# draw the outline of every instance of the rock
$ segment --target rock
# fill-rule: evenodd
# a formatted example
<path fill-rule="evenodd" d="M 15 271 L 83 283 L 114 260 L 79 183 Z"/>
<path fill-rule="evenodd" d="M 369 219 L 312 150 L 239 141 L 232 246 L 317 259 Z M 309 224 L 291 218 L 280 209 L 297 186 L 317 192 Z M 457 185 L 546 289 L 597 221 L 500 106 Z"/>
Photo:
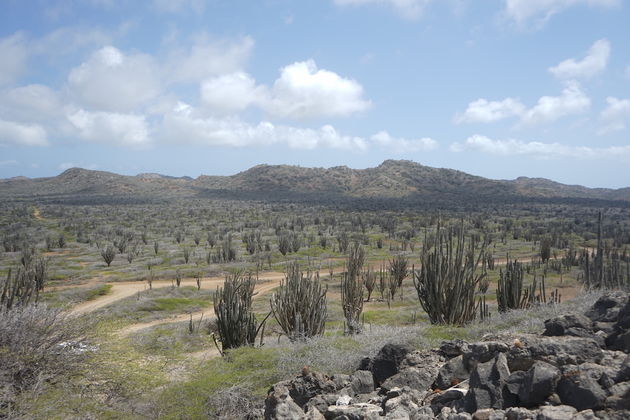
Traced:
<path fill-rule="evenodd" d="M 287 383 L 287 388 L 292 399 L 301 407 L 302 407 L 312 398 L 317 395 L 332 393 L 336 391 L 335 383 L 327 376 L 317 372 L 310 372 L 306 374 L 299 376 Z"/>
<path fill-rule="evenodd" d="M 465 367 L 471 372 L 477 363 L 484 363 L 490 361 L 499 353 L 505 353 L 509 350 L 509 346 L 505 343 L 498 341 L 490 341 L 475 343 L 469 345 L 469 351 L 463 354 L 463 362 Z"/>
<path fill-rule="evenodd" d="M 588 409 L 590 410 L 584 410 L 577 413 L 571 417 L 571 420 L 597 420 L 599 419 L 593 411 L 593 410 Z"/>
<path fill-rule="evenodd" d="M 504 400 L 505 386 L 510 375 L 506 358 L 503 353 L 498 353 L 493 360 L 483 363 L 479 363 L 471 373 L 469 385 L 470 389 L 466 397 L 466 410 L 470 413 L 474 412 L 480 409 L 489 408 L 500 409 L 504 408 Z"/>
<path fill-rule="evenodd" d="M 463 399 L 467 395 L 468 390 L 460 388 L 451 388 L 445 391 L 444 391 L 435 397 L 431 400 L 432 405 L 447 405 L 454 401 Z"/>
<path fill-rule="evenodd" d="M 370 392 L 374 391 L 374 380 L 371 371 L 359 370 L 353 373 L 351 377 L 350 386 L 353 391 L 355 395 L 358 394 L 370 393 Z"/>
<path fill-rule="evenodd" d="M 560 370 L 554 366 L 542 361 L 536 361 L 532 367 L 527 372 L 524 376 L 518 390 L 518 396 L 521 404 L 527 406 L 537 406 L 542 404 L 546 399 L 550 395 L 555 391 L 556 385 L 560 377 Z"/>
<path fill-rule="evenodd" d="M 411 349 L 407 346 L 392 344 L 386 344 L 371 361 L 370 365 L 370 369 L 373 374 L 375 383 L 378 386 L 390 377 L 399 372 L 399 366 Z"/>
<path fill-rule="evenodd" d="M 616 382 L 630 381 L 630 355 L 628 355 L 622 363 L 618 371 L 618 373 L 615 379 Z"/>
<path fill-rule="evenodd" d="M 443 341 L 440 346 L 439 350 L 445 357 L 450 358 L 460 356 L 469 351 L 469 347 L 468 343 L 460 339 L 448 341 Z"/>
<path fill-rule="evenodd" d="M 310 407 L 306 413 L 304 417 L 305 420 L 325 420 L 324 416 L 320 411 L 313 407 Z"/>
<path fill-rule="evenodd" d="M 379 406 L 373 404 L 360 403 L 344 406 L 330 406 L 325 414 L 325 418 L 329 420 L 341 417 L 350 420 L 373 420 L 380 419 L 383 412 L 383 409 Z"/>
<path fill-rule="evenodd" d="M 283 420 L 300 419 L 304 416 L 304 412 L 300 406 L 294 402 L 289 393 L 289 390 L 285 384 L 286 383 L 280 383 L 273 386 L 270 390 L 265 400 L 265 405 L 264 418 L 267 420 L 277 419 L 278 420 Z"/>
<path fill-rule="evenodd" d="M 616 384 L 610 387 L 609 391 L 611 395 L 607 397 L 604 404 L 606 408 L 618 410 L 630 410 L 630 381 L 629 381 Z"/>
<path fill-rule="evenodd" d="M 581 330 L 587 333 L 590 333 L 593 323 L 591 319 L 584 315 L 578 314 L 567 314 L 544 321 L 545 329 L 542 335 L 549 336 L 553 336 L 574 335 L 568 333 L 568 329 Z"/>
<path fill-rule="evenodd" d="M 310 399 L 306 405 L 304 406 L 304 410 L 309 410 L 312 408 L 317 409 L 321 414 L 325 413 L 328 407 L 332 405 L 336 405 L 337 402 L 342 395 L 334 394 L 324 394 L 322 395 L 318 395 Z"/>
<path fill-rule="evenodd" d="M 505 418 L 505 414 L 504 410 L 486 409 L 478 410 L 472 415 L 472 420 L 501 420 Z"/>
<path fill-rule="evenodd" d="M 577 412 L 577 411 L 574 407 L 565 405 L 560 405 L 558 406 L 545 406 L 540 408 L 537 413 L 536 420 L 564 420 L 572 418 Z"/>
<path fill-rule="evenodd" d="M 351 377 L 350 375 L 340 374 L 336 374 L 331 376 L 331 380 L 334 384 L 335 388 L 337 391 L 347 387 L 350 386 Z"/>
<path fill-rule="evenodd" d="M 505 418 L 509 420 L 528 420 L 533 419 L 537 416 L 534 412 L 522 407 L 511 407 L 506 410 L 505 414 Z"/>
<path fill-rule="evenodd" d="M 463 356 L 459 355 L 446 362 L 440 369 L 432 388 L 443 390 L 469 378 L 470 373 L 463 364 Z"/>
<path fill-rule="evenodd" d="M 607 395 L 598 382 L 590 375 L 586 372 L 582 372 L 577 366 L 568 366 L 562 371 L 562 376 L 557 385 L 557 392 L 563 404 L 569 405 L 579 410 L 596 409 L 602 408 Z"/>
<path fill-rule="evenodd" d="M 616 331 L 611 334 L 607 337 L 605 341 L 606 345 L 609 349 L 623 351 L 629 354 L 630 350 L 630 329 L 622 332 L 620 331 Z"/>
<path fill-rule="evenodd" d="M 511 348 L 508 354 L 508 358 L 509 366 L 511 371 L 528 370 L 536 360 L 544 361 L 558 367 L 569 364 L 575 365 L 587 362 L 597 363 L 602 360 L 604 354 L 597 342 L 592 339 L 566 336 L 562 337 L 549 337 L 530 335 L 521 335 L 519 341 L 523 344 L 519 347 L 515 346 Z"/>
<path fill-rule="evenodd" d="M 425 393 L 429 390 L 436 378 L 438 373 L 438 368 L 436 365 L 428 364 L 424 368 L 409 367 L 390 377 L 385 382 L 381 384 L 381 389 L 386 392 L 394 388 L 407 386 L 415 390 L 421 391 Z"/>
<path fill-rule="evenodd" d="M 620 310 L 628 299 L 627 295 L 621 292 L 614 292 L 600 297 L 590 309 L 586 312 L 586 316 L 595 322 L 616 322 Z"/>

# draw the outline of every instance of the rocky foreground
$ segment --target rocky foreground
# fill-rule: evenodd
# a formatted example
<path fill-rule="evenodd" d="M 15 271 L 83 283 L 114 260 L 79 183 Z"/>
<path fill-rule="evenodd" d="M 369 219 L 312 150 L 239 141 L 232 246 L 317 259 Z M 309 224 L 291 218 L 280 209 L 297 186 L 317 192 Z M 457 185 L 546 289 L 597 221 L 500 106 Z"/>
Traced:
<path fill-rule="evenodd" d="M 425 419 L 463 420 L 468 419 L 552 420 L 557 419 L 630 419 L 630 299 L 627 293 L 615 292 L 602 297 L 584 314 L 568 314 L 546 321 L 543 335 L 528 334 L 488 337 L 486 341 L 470 343 L 459 340 L 443 342 L 439 349 L 424 351 L 393 344 L 385 345 L 374 358 L 364 359 L 352 375 L 337 374 L 330 376 L 310 371 L 306 367 L 299 377 L 273 385 L 265 401 L 264 418 L 269 419 Z"/>

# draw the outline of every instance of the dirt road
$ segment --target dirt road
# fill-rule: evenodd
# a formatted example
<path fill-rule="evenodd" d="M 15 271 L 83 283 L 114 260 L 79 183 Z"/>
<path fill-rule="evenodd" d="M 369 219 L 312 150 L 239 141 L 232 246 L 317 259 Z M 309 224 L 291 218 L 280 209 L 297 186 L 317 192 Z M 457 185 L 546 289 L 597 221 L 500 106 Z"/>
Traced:
<path fill-rule="evenodd" d="M 91 312 L 120 300 L 134 295 L 149 288 L 148 283 L 144 281 L 134 281 L 130 282 L 121 282 L 103 283 L 112 285 L 110 293 L 92 300 L 81 303 L 72 308 L 71 313 L 80 315 Z M 259 273 L 259 278 L 260 286 L 266 286 L 268 282 L 272 282 L 277 286 L 284 277 L 284 273 L 277 272 Z M 201 289 L 216 289 L 216 287 L 222 285 L 225 277 L 207 277 L 201 279 Z M 154 280 L 152 286 L 154 288 L 158 288 L 169 287 L 173 284 L 171 280 Z M 196 287 L 196 279 L 182 279 L 182 286 L 192 286 Z"/>

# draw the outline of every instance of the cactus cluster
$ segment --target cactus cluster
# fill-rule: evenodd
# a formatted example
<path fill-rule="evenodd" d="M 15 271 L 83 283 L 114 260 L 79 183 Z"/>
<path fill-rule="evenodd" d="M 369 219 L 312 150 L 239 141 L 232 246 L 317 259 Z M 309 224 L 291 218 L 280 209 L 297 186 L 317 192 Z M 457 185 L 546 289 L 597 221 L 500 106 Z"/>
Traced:
<path fill-rule="evenodd" d="M 326 293 L 328 288 L 322 287 L 318 272 L 314 276 L 311 272 L 304 274 L 297 263 L 292 263 L 287 266 L 286 276 L 275 293 L 273 293 L 270 300 L 271 310 L 278 324 L 288 338 L 292 341 L 300 340 L 323 334 L 324 330 L 327 310 Z"/>

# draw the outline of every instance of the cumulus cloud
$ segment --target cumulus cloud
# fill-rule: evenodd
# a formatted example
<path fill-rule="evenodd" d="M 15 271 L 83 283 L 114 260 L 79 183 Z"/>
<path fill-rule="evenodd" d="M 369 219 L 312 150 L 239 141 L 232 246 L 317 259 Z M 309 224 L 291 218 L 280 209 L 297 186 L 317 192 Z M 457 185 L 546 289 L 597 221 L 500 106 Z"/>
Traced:
<path fill-rule="evenodd" d="M 622 130 L 626 128 L 626 123 L 630 122 L 630 99 L 620 99 L 613 97 L 606 97 L 607 107 L 600 113 L 600 118 L 606 125 L 600 130 L 599 134 L 604 134 L 609 132 Z"/>
<path fill-rule="evenodd" d="M 11 121 L 0 119 L 0 144 L 9 145 L 42 146 L 47 145 L 48 143 L 46 131 L 40 125 L 34 124 L 23 124 Z"/>
<path fill-rule="evenodd" d="M 591 103 L 590 99 L 581 89 L 577 83 L 569 83 L 563 90 L 561 96 L 544 96 L 540 98 L 535 106 L 528 110 L 523 114 L 522 121 L 527 124 L 535 124 L 551 122 L 566 116 L 578 114 L 588 111 Z"/>
<path fill-rule="evenodd" d="M 78 137 L 89 142 L 110 143 L 133 147 L 144 147 L 150 144 L 149 130 L 147 122 L 144 116 L 140 115 L 105 112 L 90 112 L 83 109 L 70 113 L 67 118 L 74 128 Z"/>
<path fill-rule="evenodd" d="M 19 32 L 8 37 L 0 38 L 0 86 L 13 82 L 22 74 L 26 66 L 26 62 L 29 56 L 24 35 Z"/>
<path fill-rule="evenodd" d="M 536 105 L 528 109 L 517 99 L 509 98 L 499 101 L 491 101 L 482 98 L 470 103 L 463 114 L 457 114 L 453 120 L 457 123 L 489 123 L 512 117 L 519 117 L 522 124 L 533 125 L 555 121 L 563 117 L 582 113 L 587 111 L 590 107 L 591 101 L 576 82 L 568 82 L 559 96 L 543 96 L 538 100 Z"/>
<path fill-rule="evenodd" d="M 283 118 L 305 119 L 319 117 L 332 117 L 345 116 L 368 109 L 372 104 L 363 97 L 363 88 L 358 82 L 341 76 L 329 70 L 319 69 L 313 59 L 302 62 L 296 62 L 281 69 L 279 77 L 271 87 L 260 85 L 247 73 L 237 72 L 206 79 L 201 86 L 202 103 L 213 111 L 226 112 L 240 111 L 252 105 L 261 108 L 270 115 Z"/>
<path fill-rule="evenodd" d="M 160 83 L 157 76 L 158 69 L 151 56 L 143 54 L 126 55 L 113 46 L 108 46 L 95 51 L 88 60 L 72 70 L 68 77 L 69 87 L 73 95 L 81 105 L 97 110 L 120 112 L 129 112 L 155 98 L 160 92 Z"/>
<path fill-rule="evenodd" d="M 464 113 L 455 116 L 455 122 L 459 124 L 464 123 L 488 123 L 493 122 L 510 117 L 522 115 L 526 108 L 518 99 L 509 98 L 499 101 L 489 101 L 486 99 L 481 98 L 470 103 Z"/>
<path fill-rule="evenodd" d="M 281 117 L 300 118 L 343 116 L 366 110 L 370 107 L 371 103 L 363 98 L 363 87 L 354 80 L 342 77 L 331 71 L 319 69 L 313 59 L 302 62 L 296 62 L 281 69 L 281 75 L 274 83 L 269 93 L 269 98 L 265 101 L 264 109 L 272 115 Z"/>
<path fill-rule="evenodd" d="M 261 86 L 257 86 L 255 81 L 249 74 L 242 72 L 228 74 L 219 76 L 205 80 L 201 85 L 201 98 L 204 105 L 215 111 L 222 112 L 231 112 L 244 110 L 249 106 L 256 103 L 263 103 L 266 95 L 266 89 Z"/>
<path fill-rule="evenodd" d="M 422 15 L 425 8 L 432 0 L 334 0 L 335 4 L 342 6 L 357 6 L 377 4 L 378 5 L 386 5 L 391 7 L 399 14 L 403 17 L 409 19 L 415 19 Z"/>
<path fill-rule="evenodd" d="M 248 36 L 237 40 L 215 40 L 209 39 L 205 36 L 201 36 L 190 49 L 179 48 L 172 51 L 166 64 L 167 73 L 171 82 L 190 82 L 197 83 L 211 77 L 241 71 L 250 55 L 254 45 L 254 40 Z"/>
<path fill-rule="evenodd" d="M 574 6 L 583 5 L 594 7 L 611 7 L 621 5 L 621 0 L 505 0 L 505 14 L 516 23 L 520 26 L 524 26 L 529 22 L 533 21 L 538 25 L 542 25 L 552 16 Z"/>
<path fill-rule="evenodd" d="M 415 139 L 409 139 L 393 137 L 386 131 L 380 131 L 369 138 L 375 144 L 392 152 L 399 154 L 412 152 L 429 151 L 435 150 L 438 146 L 438 144 L 434 139 L 426 137 Z"/>
<path fill-rule="evenodd" d="M 364 150 L 367 146 L 364 138 L 342 135 L 331 125 L 325 125 L 318 129 L 300 128 L 282 125 L 275 125 L 270 122 L 264 121 L 257 124 L 251 124 L 243 121 L 236 117 L 205 117 L 198 115 L 195 109 L 188 104 L 180 103 L 177 108 L 165 116 L 160 131 L 163 141 L 177 142 L 186 141 L 211 146 L 243 147 L 248 146 L 266 146 L 276 144 L 285 144 L 292 148 L 299 149 L 332 148 L 337 149 Z"/>
<path fill-rule="evenodd" d="M 529 156 L 536 159 L 551 159 L 566 158 L 589 159 L 622 158 L 630 158 L 630 146 L 614 146 L 603 148 L 596 148 L 585 146 L 571 146 L 558 143 L 526 142 L 519 140 L 512 139 L 504 140 L 496 140 L 480 135 L 474 135 L 466 139 L 464 143 L 452 143 L 449 149 L 454 152 L 476 151 L 495 155 L 508 156 Z"/>
<path fill-rule="evenodd" d="M 592 45 L 583 59 L 578 61 L 572 58 L 563 61 L 556 66 L 549 68 L 549 71 L 556 77 L 560 79 L 572 79 L 589 78 L 605 70 L 610 54 L 611 49 L 609 41 L 605 39 L 602 39 L 597 41 Z"/>

